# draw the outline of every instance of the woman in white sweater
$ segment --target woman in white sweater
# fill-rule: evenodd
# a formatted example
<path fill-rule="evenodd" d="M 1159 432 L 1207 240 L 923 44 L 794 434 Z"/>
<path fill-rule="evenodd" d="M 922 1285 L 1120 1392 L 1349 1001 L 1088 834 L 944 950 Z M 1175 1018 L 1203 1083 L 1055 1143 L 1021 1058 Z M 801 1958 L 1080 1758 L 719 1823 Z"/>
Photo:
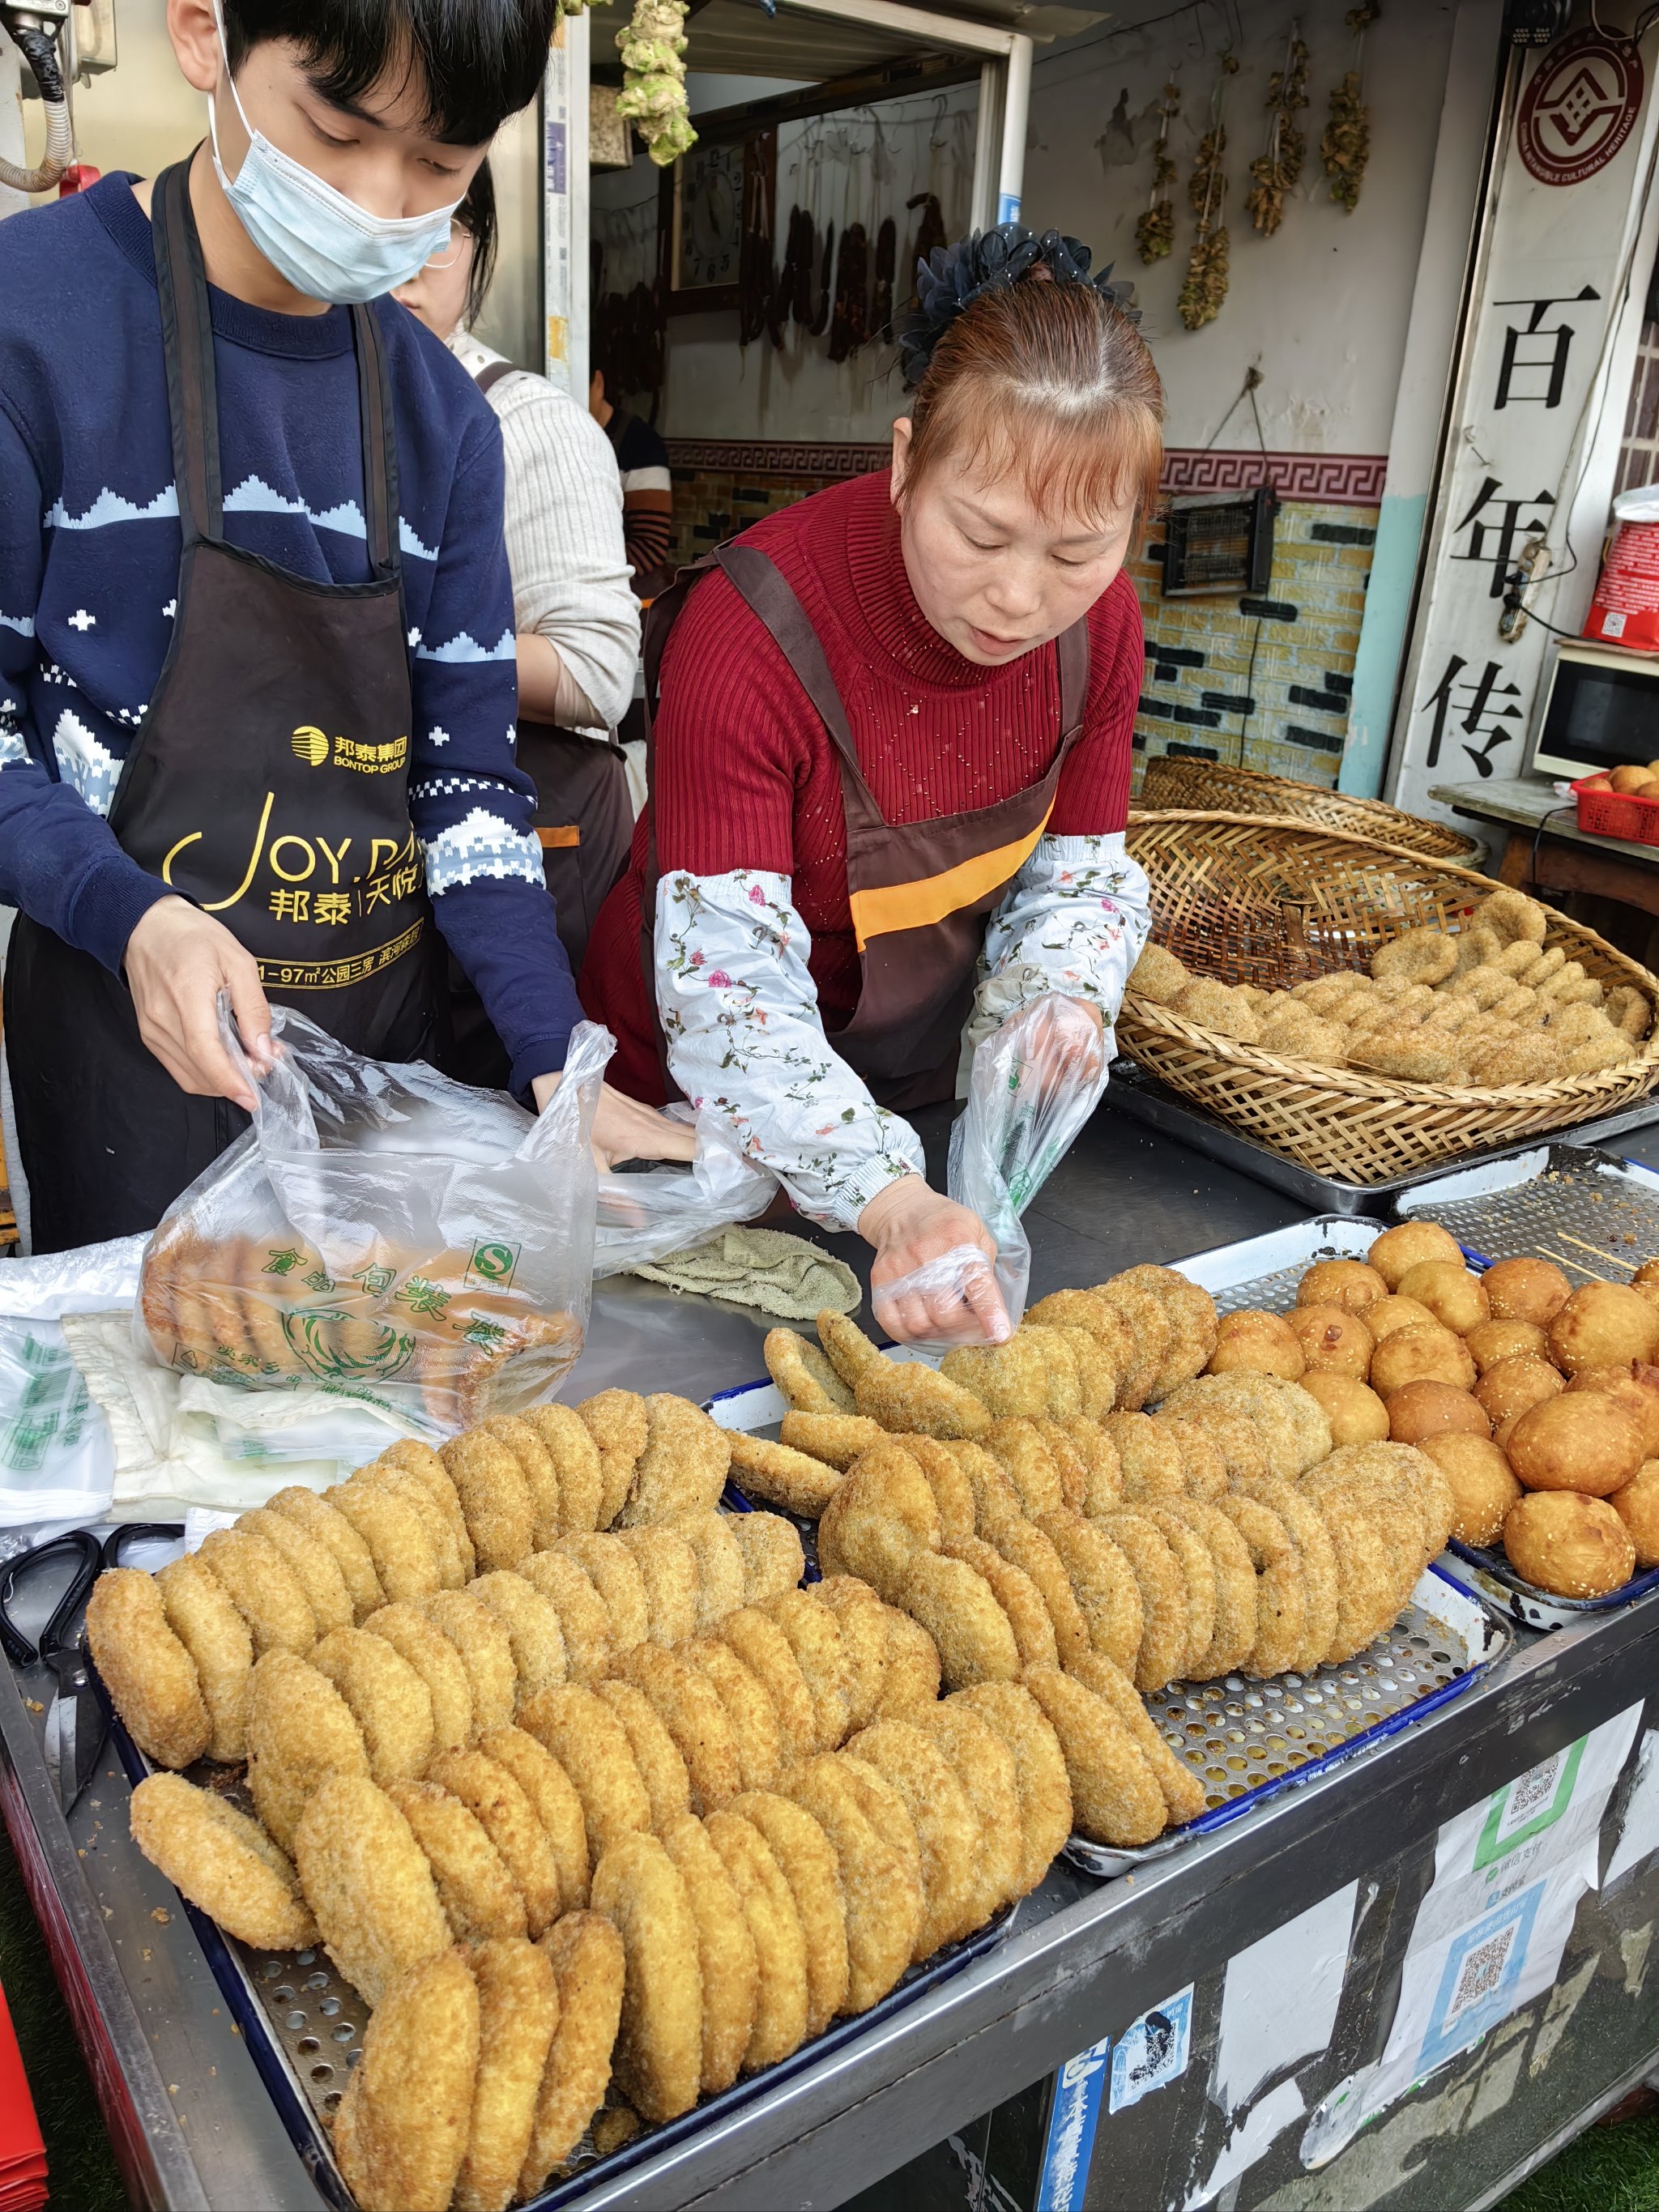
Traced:
<path fill-rule="evenodd" d="M 517 762 L 538 786 L 536 821 L 548 883 L 573 972 L 579 970 L 594 917 L 627 860 L 634 819 L 623 755 L 612 735 L 632 697 L 641 626 L 623 550 L 622 485 L 610 441 L 583 405 L 542 376 L 520 369 L 471 334 L 495 269 L 496 228 L 493 186 L 486 161 L 457 212 L 448 247 L 395 295 L 447 344 L 486 394 L 501 423 L 505 456 L 505 538 L 514 587 L 520 711 Z M 472 1082 L 504 1083 L 507 1059 L 471 992 L 453 976 L 454 1073 Z"/>

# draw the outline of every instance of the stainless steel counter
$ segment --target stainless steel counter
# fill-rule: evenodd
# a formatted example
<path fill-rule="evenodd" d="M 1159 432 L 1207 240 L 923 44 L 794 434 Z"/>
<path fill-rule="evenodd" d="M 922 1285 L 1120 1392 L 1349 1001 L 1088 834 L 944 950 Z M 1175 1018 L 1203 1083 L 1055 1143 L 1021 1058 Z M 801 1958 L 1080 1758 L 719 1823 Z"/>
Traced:
<path fill-rule="evenodd" d="M 593 2189 L 584 2203 L 597 2207 L 817 2207 L 842 2203 L 1186 1985 L 1196 1986 L 1193 2062 L 1183 2081 L 1102 2126 L 1087 2202 L 1144 2211 L 1184 2205 L 1226 2137 L 1228 2118 L 1206 2094 L 1221 1972 L 1231 1954 L 1356 1878 L 1370 1898 L 1331 2051 L 1302 2078 L 1309 2106 L 1379 2045 L 1391 2014 L 1390 1987 L 1440 1821 L 1644 1694 L 1659 1653 L 1659 1607 L 1650 1603 L 1594 1625 L 1528 1639 L 1462 1698 L 1394 1743 L 1128 1879 L 1099 1885 L 1061 1866 L 1024 1905 L 1000 1948 L 921 2000 L 713 2129 Z M 0 1795 L 135 2203 L 302 2212 L 321 2202 L 286 2139 L 170 1887 L 137 1856 L 126 1832 L 127 1787 L 112 1756 L 67 1826 L 57 1810 L 40 1754 L 41 1679 L 0 1670 Z M 1625 1936 L 1645 1952 L 1659 1909 L 1659 1877 L 1640 1870 L 1620 1888 L 1630 1927 L 1595 1939 L 1613 1954 L 1606 1986 L 1548 2036 L 1540 2011 L 1540 2057 L 1487 2112 L 1417 2130 L 1412 2155 L 1378 2169 L 1381 2122 L 1321 2173 L 1302 2173 L 1292 2131 L 1221 2201 L 1291 2212 L 1380 2204 L 1431 2212 L 1485 2203 L 1557 2133 L 1598 2108 L 1659 2052 L 1659 1977 L 1650 2000 Z M 1102 1112 L 1033 1208 L 1034 1296 L 1146 1259 L 1167 1259 L 1284 1224 L 1296 1210 L 1276 1194 Z M 760 1373 L 764 1316 L 627 1279 L 601 1285 L 572 1397 L 616 1382 L 699 1396 Z M 1491 2057 L 1479 2051 L 1443 2071 L 1411 2109 L 1462 2095 Z"/>

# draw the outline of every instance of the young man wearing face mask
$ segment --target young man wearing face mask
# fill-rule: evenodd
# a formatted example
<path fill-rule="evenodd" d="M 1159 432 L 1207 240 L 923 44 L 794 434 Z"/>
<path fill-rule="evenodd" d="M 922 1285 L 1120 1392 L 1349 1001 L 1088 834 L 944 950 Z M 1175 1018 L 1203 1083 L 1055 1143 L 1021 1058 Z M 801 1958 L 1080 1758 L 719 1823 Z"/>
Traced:
<path fill-rule="evenodd" d="M 0 223 L 0 896 L 21 909 L 7 958 L 4 1023 L 37 1250 L 147 1229 L 235 1133 L 253 1096 L 216 1028 L 221 992 L 254 1069 L 269 1060 L 271 1000 L 296 1007 L 356 1050 L 392 1060 L 433 1055 L 440 1042 L 443 939 L 467 969 L 512 1056 L 514 1087 L 546 1104 L 579 1012 L 532 826 L 533 788 L 513 762 L 516 690 L 499 434 L 488 405 L 443 347 L 386 295 L 437 251 L 495 128 L 535 95 L 555 19 L 554 0 L 167 0 L 168 27 L 181 71 L 206 100 L 207 138 L 156 180 L 112 174 L 83 195 Z M 680 1144 L 630 1103 L 606 1094 L 594 1140 L 614 1157 Z"/>

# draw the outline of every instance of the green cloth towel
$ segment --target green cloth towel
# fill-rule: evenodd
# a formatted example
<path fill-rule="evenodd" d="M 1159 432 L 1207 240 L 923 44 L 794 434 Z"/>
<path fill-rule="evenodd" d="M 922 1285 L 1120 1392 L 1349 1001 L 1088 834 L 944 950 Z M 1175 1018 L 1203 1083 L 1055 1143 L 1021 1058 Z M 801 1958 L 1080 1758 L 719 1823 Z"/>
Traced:
<path fill-rule="evenodd" d="M 763 1228 L 734 1225 L 703 1243 L 626 1271 L 681 1291 L 727 1299 L 792 1321 L 809 1321 L 825 1308 L 848 1314 L 858 1309 L 862 1295 L 854 1273 L 844 1263 L 800 1237 Z"/>

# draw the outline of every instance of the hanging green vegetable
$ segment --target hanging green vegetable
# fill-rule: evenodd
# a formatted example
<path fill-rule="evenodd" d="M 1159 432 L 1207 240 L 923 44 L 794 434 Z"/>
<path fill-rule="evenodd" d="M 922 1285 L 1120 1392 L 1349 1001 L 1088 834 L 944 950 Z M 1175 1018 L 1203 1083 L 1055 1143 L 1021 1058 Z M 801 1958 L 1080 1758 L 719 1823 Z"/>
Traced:
<path fill-rule="evenodd" d="M 1267 236 L 1275 234 L 1282 222 L 1286 195 L 1298 180 L 1306 155 L 1305 139 L 1295 119 L 1297 111 L 1308 106 L 1307 82 L 1309 50 L 1292 22 L 1284 67 L 1270 77 L 1267 103 L 1273 115 L 1266 150 L 1251 163 L 1252 188 L 1246 200 L 1255 228 Z"/>
<path fill-rule="evenodd" d="M 1180 88 L 1172 79 L 1163 87 L 1160 129 L 1154 153 L 1154 175 L 1149 206 L 1136 225 L 1135 240 L 1140 259 L 1148 265 L 1170 254 L 1175 237 L 1175 216 L 1170 190 L 1177 175 L 1176 166 L 1168 149 L 1170 123 L 1179 108 Z"/>
<path fill-rule="evenodd" d="M 1331 92 L 1328 120 L 1320 143 L 1324 172 L 1330 181 L 1330 198 L 1352 213 L 1358 203 L 1370 150 L 1370 110 L 1362 100 L 1362 64 L 1364 32 L 1380 15 L 1379 0 L 1368 0 L 1349 11 L 1345 21 L 1356 39 L 1354 65 Z"/>
<path fill-rule="evenodd" d="M 1226 80 L 1238 71 L 1239 63 L 1230 52 L 1221 57 L 1220 72 L 1212 100 L 1212 126 L 1200 143 L 1188 190 L 1188 200 L 1198 219 L 1198 230 L 1177 304 L 1182 324 L 1191 331 L 1215 319 L 1225 298 L 1229 282 L 1230 240 L 1223 221 L 1226 185 L 1224 160 L 1227 141 L 1223 118 Z"/>
<path fill-rule="evenodd" d="M 616 34 L 624 68 L 623 89 L 617 100 L 617 112 L 632 119 L 653 164 L 665 167 L 697 142 L 690 118 L 684 78 L 686 0 L 637 0 L 629 28 Z"/>

